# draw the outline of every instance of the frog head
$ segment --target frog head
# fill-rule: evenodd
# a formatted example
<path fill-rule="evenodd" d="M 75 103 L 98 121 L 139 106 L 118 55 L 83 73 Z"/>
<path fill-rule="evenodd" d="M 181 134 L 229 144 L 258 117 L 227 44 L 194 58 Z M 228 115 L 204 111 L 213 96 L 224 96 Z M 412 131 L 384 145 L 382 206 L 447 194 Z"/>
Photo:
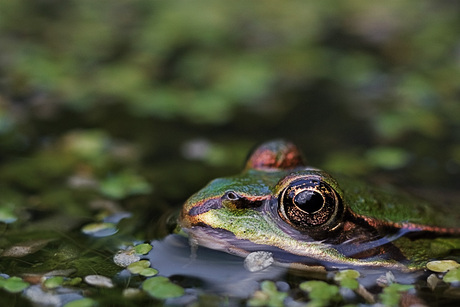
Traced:
<path fill-rule="evenodd" d="M 425 259 L 421 259 L 415 247 L 406 242 L 403 247 L 394 243 L 399 239 L 413 233 L 431 233 L 449 236 L 458 232 L 454 229 L 414 223 L 406 214 L 396 214 L 384 204 L 378 203 L 381 209 L 373 208 L 369 209 L 375 200 L 347 196 L 333 177 L 324 171 L 306 166 L 304 158 L 298 148 L 290 142 L 279 140 L 262 144 L 251 153 L 241 174 L 215 179 L 187 200 L 181 212 L 180 225 L 190 235 L 192 240 L 200 245 L 243 256 L 255 251 L 269 251 L 280 264 L 317 264 L 337 266 L 381 266 L 400 269 L 411 267 L 418 268 Z M 431 253 L 425 253 L 424 258 L 431 257 Z M 367 193 L 363 197 L 371 198 Z"/>

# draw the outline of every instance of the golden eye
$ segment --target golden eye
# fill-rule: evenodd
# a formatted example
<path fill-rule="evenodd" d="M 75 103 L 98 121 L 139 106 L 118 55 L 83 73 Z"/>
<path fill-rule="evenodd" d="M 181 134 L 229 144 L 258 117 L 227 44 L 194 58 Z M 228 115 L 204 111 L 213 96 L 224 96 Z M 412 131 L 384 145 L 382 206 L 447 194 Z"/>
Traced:
<path fill-rule="evenodd" d="M 343 204 L 337 192 L 328 184 L 316 176 L 305 177 L 305 178 L 297 179 L 290 183 L 280 194 L 278 211 L 281 217 L 295 228 L 299 230 L 306 231 L 310 229 L 318 227 L 325 228 L 332 228 L 337 224 L 337 220 L 341 215 L 343 211 Z"/>

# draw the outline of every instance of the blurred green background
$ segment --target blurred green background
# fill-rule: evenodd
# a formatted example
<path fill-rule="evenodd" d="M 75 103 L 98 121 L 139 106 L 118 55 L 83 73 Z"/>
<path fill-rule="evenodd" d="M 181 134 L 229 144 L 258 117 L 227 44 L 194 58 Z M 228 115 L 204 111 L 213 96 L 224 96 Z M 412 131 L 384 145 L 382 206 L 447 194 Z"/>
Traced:
<path fill-rule="evenodd" d="M 328 1 L 250 2 L 236 1 L 124 1 L 18 0 L 0 2 L 0 177 L 2 189 L 17 203 L 51 208 L 75 201 L 68 193 L 72 177 L 82 186 L 101 186 L 101 182 L 123 175 L 140 178 L 152 206 L 178 206 L 191 193 L 213 177 L 239 171 L 249 149 L 259 142 L 281 137 L 292 140 L 304 150 L 311 165 L 359 176 L 379 176 L 399 185 L 455 191 L 460 187 L 460 69 L 459 3 L 450 1 L 387 1 L 378 4 L 362 0 L 340 3 Z M 130 192 L 115 191 L 119 200 Z"/>
<path fill-rule="evenodd" d="M 73 214 L 87 214 L 87 206 L 76 189 L 85 189 L 97 196 L 123 201 L 133 195 L 147 195 L 136 200 L 157 210 L 178 206 L 193 192 L 211 178 L 239 171 L 249 149 L 259 142 L 281 137 L 292 140 L 303 149 L 310 164 L 332 171 L 383 179 L 398 185 L 455 192 L 460 186 L 460 34 L 459 3 L 450 1 L 388 1 L 377 4 L 362 0 L 343 3 L 328 1 L 252 2 L 232 1 L 121 1 L 19 0 L 0 2 L 0 175 L 3 207 L 10 205 L 9 214 L 18 215 L 18 210 L 61 210 Z"/>
<path fill-rule="evenodd" d="M 3 235 L 0 239 L 0 249 L 31 239 L 56 239 L 56 228 L 64 236 L 78 236 L 81 225 L 121 210 L 132 212 L 135 218 L 120 226 L 120 231 L 145 240 L 163 236 L 168 231 L 162 216 L 179 208 L 185 199 L 212 178 L 239 172 L 250 149 L 259 142 L 281 137 L 292 140 L 303 149 L 310 164 L 317 167 L 405 187 L 435 199 L 446 198 L 456 204 L 460 179 L 460 4 L 455 1 L 288 1 L 201 1 L 18 0 L 0 2 L 0 217 Z M 31 267 L 20 261 L 11 260 L 0 265 L 0 272 L 13 273 L 46 270 L 43 266 Z M 47 251 L 55 254 L 69 246 L 57 240 Z M 55 268 L 56 264 L 45 264 L 47 269 Z"/>

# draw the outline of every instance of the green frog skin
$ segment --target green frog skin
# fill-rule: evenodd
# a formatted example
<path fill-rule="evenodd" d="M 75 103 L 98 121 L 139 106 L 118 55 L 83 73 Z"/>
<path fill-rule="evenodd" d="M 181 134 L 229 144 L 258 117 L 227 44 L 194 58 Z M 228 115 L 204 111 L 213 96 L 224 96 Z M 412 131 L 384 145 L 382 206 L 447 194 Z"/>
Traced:
<path fill-rule="evenodd" d="M 289 142 L 278 140 L 262 144 L 252 152 L 242 173 L 235 176 L 215 179 L 187 200 L 182 209 L 179 222 L 183 230 L 188 233 L 192 241 L 200 245 L 238 255 L 243 257 L 254 251 L 271 251 L 278 264 L 299 267 L 319 266 L 332 267 L 383 267 L 391 269 L 408 270 L 422 269 L 428 261 L 447 257 L 460 249 L 460 231 L 458 217 L 444 213 L 440 209 L 398 192 L 369 187 L 363 183 L 347 179 L 335 178 L 321 170 L 305 166 L 302 155 L 295 145 Z"/>

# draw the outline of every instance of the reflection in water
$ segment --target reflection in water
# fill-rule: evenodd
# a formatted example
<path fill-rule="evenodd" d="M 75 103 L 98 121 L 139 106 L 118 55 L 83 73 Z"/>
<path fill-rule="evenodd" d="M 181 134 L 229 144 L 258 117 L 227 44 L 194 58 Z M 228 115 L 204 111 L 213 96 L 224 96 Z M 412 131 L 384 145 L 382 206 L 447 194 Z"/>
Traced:
<path fill-rule="evenodd" d="M 160 275 L 171 277 L 172 276 L 179 276 L 192 281 L 199 282 L 201 287 L 207 291 L 222 295 L 228 295 L 236 297 L 247 297 L 260 287 L 258 282 L 268 279 L 278 279 L 287 272 L 287 269 L 275 266 L 271 266 L 261 271 L 255 272 L 249 272 L 244 266 L 244 259 L 239 257 L 202 247 L 198 247 L 196 251 L 192 251 L 187 238 L 175 234 L 167 236 L 162 241 L 152 241 L 153 248 L 147 256 L 153 267 L 158 270 Z"/>

